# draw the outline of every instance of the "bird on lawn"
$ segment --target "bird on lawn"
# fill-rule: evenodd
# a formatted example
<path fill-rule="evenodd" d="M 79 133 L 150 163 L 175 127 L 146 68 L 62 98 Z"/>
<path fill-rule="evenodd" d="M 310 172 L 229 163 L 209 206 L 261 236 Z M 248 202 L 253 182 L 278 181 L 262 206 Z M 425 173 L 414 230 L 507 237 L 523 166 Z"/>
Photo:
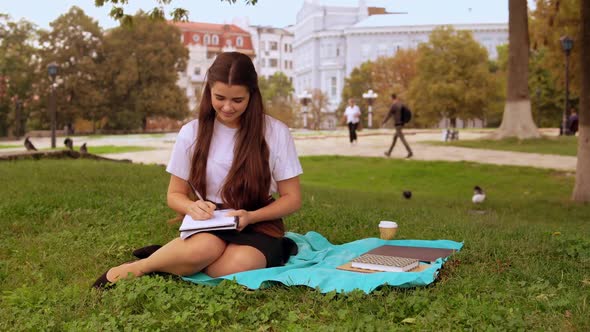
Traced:
<path fill-rule="evenodd" d="M 86 148 L 86 143 L 85 143 L 81 145 L 80 149 L 80 153 L 84 154 L 88 153 L 87 146 Z"/>
<path fill-rule="evenodd" d="M 476 203 L 481 203 L 485 200 L 486 196 L 484 190 L 480 187 L 476 185 L 474 188 L 474 194 L 472 198 L 472 202 L 478 204 Z"/>
<path fill-rule="evenodd" d="M 28 136 L 25 138 L 24 145 L 27 151 L 37 151 L 37 150 L 30 140 Z"/>
<path fill-rule="evenodd" d="M 71 138 L 67 137 L 64 141 L 64 145 L 70 150 L 73 150 L 73 140 Z"/>
<path fill-rule="evenodd" d="M 410 199 L 412 196 L 412 192 L 408 190 L 409 191 L 403 191 L 403 197 L 407 199 Z"/>

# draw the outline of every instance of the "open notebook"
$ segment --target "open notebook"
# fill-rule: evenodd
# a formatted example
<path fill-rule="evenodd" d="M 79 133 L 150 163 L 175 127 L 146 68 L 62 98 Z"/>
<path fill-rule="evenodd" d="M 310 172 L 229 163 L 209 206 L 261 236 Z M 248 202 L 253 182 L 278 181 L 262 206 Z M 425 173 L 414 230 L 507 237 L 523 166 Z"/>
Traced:
<path fill-rule="evenodd" d="M 215 210 L 212 218 L 207 220 L 195 220 L 186 214 L 179 229 L 181 238 L 185 239 L 194 234 L 205 231 L 226 230 L 236 229 L 239 222 L 238 217 L 231 217 L 225 216 L 227 213 L 235 210 L 228 209 L 224 210 Z"/>

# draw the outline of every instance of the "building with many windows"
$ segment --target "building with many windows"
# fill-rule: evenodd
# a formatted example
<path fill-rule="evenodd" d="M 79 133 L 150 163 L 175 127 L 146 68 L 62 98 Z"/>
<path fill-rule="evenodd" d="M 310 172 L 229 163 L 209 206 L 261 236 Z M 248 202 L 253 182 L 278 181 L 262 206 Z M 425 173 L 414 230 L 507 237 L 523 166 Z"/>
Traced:
<path fill-rule="evenodd" d="M 256 57 L 254 61 L 258 75 L 263 76 L 268 78 L 278 72 L 283 72 L 293 82 L 293 32 L 286 28 L 279 28 L 264 26 L 249 26 L 248 30 L 252 36 L 252 40 Z"/>
<path fill-rule="evenodd" d="M 222 52 L 231 51 L 237 51 L 254 58 L 255 54 L 250 33 L 241 28 L 236 25 L 230 24 L 218 24 L 194 22 L 173 22 L 181 31 L 181 38 L 184 44 L 189 49 L 189 57 L 186 70 L 179 75 L 178 85 L 185 91 L 189 101 L 189 110 L 195 110 L 198 105 L 198 98 L 202 90 L 207 70 L 217 55 Z"/>
<path fill-rule="evenodd" d="M 319 89 L 328 97 L 329 102 L 323 113 L 322 127 L 330 129 L 336 126 L 337 120 L 335 111 L 339 103 L 345 79 L 353 69 L 368 60 L 374 60 L 381 56 L 393 56 L 400 49 L 417 47 L 419 43 L 426 42 L 434 28 L 444 25 L 450 25 L 459 30 L 468 30 L 472 32 L 475 39 L 487 49 L 491 57 L 496 57 L 496 46 L 508 43 L 508 23 L 489 22 L 470 22 L 469 17 L 452 22 L 420 22 L 418 18 L 408 14 L 391 14 L 381 7 L 368 7 L 365 0 L 359 0 L 357 5 L 350 6 L 340 5 L 324 5 L 319 0 L 305 1 L 297 15 L 294 30 L 294 86 L 297 96 L 305 90 Z"/>

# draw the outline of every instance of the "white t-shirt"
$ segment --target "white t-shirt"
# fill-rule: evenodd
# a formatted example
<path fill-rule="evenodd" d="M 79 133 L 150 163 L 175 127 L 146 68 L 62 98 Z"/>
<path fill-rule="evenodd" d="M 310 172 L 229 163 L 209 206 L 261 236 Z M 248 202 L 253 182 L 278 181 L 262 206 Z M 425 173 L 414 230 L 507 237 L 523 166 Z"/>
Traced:
<path fill-rule="evenodd" d="M 278 120 L 266 115 L 265 139 L 269 149 L 269 165 L 271 176 L 270 194 L 277 192 L 276 182 L 292 178 L 302 173 L 302 168 L 298 158 L 294 142 L 287 126 Z M 206 199 L 221 204 L 221 189 L 231 167 L 234 154 L 235 138 L 238 128 L 230 128 L 215 120 L 214 129 L 207 162 L 206 179 L 207 188 Z M 185 180 L 189 178 L 193 153 L 198 130 L 198 120 L 193 120 L 182 127 L 178 134 L 166 171 Z"/>
<path fill-rule="evenodd" d="M 344 115 L 346 115 L 347 119 L 347 123 L 358 123 L 360 118 L 361 113 L 359 107 L 356 105 L 352 106 L 347 106 L 345 110 Z"/>

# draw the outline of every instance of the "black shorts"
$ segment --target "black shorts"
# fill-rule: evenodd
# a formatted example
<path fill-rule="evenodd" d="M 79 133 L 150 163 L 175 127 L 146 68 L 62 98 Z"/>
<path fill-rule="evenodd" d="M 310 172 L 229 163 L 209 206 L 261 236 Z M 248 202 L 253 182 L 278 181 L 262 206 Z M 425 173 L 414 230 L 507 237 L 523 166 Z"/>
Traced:
<path fill-rule="evenodd" d="M 277 238 L 264 234 L 246 229 L 241 232 L 234 230 L 224 230 L 208 232 L 229 243 L 232 243 L 240 245 L 245 245 L 253 247 L 260 251 L 266 257 L 266 267 L 272 267 L 284 265 L 288 260 L 291 255 L 297 254 L 298 250 L 296 243 L 292 240 L 286 237 Z"/>

